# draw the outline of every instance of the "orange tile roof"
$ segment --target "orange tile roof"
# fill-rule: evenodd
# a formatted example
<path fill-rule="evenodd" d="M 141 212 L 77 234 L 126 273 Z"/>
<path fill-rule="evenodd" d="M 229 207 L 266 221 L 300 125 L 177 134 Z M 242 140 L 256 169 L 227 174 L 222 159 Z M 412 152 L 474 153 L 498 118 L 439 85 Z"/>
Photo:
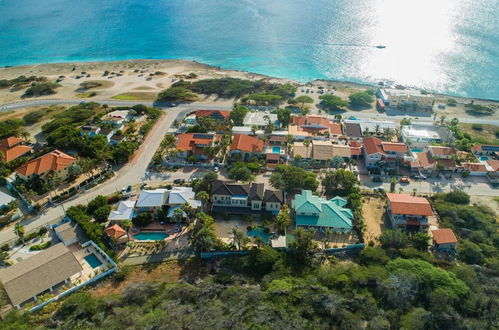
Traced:
<path fill-rule="evenodd" d="M 349 144 L 350 146 L 355 148 L 360 147 L 362 147 L 362 143 L 358 141 L 351 141 Z"/>
<path fill-rule="evenodd" d="M 417 167 L 422 166 L 420 167 L 427 168 L 432 167 L 436 164 L 435 163 L 430 153 L 431 152 L 426 151 L 424 152 L 420 152 L 416 154 L 416 158 L 417 158 L 412 164 L 411 162 L 411 166 Z"/>
<path fill-rule="evenodd" d="M 238 134 L 234 136 L 230 149 L 231 150 L 237 150 L 245 152 L 262 152 L 264 144 L 263 141 L 255 137 L 247 135 L 242 134 Z"/>
<path fill-rule="evenodd" d="M 484 164 L 480 163 L 463 162 L 461 165 L 466 169 L 470 171 L 477 172 L 487 172 L 486 166 Z"/>
<path fill-rule="evenodd" d="M 398 152 L 406 152 L 408 151 L 407 147 L 405 143 L 384 142 L 382 142 L 382 143 L 382 147 L 385 152 L 387 151 Z"/>
<path fill-rule="evenodd" d="M 328 130 L 330 134 L 339 135 L 343 134 L 341 124 L 334 122 L 324 117 L 316 115 L 307 115 L 305 116 L 292 116 L 292 123 L 299 126 L 312 125 L 319 125 L 325 128 L 304 127 L 303 130 L 310 130 L 319 131 Z"/>
<path fill-rule="evenodd" d="M 183 134 L 179 134 L 177 137 L 177 150 L 184 151 L 196 151 L 196 145 L 210 145 L 214 140 L 216 135 L 213 134 L 211 138 L 207 134 L 201 133 L 202 134 L 194 133 L 187 133 Z"/>
<path fill-rule="evenodd" d="M 385 154 L 382 147 L 382 141 L 379 139 L 375 137 L 371 137 L 364 139 L 364 146 L 365 150 L 368 155 L 372 154 L 377 153 Z"/>
<path fill-rule="evenodd" d="M 439 245 L 442 244 L 448 244 L 457 243 L 457 239 L 454 233 L 451 229 L 438 229 L 430 231 L 432 232 L 434 242 Z"/>
<path fill-rule="evenodd" d="M 127 232 L 118 225 L 116 224 L 112 226 L 107 228 L 104 230 L 109 237 L 117 239 L 127 234 Z"/>
<path fill-rule="evenodd" d="M 434 214 L 430 204 L 426 198 L 413 196 L 407 194 L 403 194 L 387 193 L 387 197 L 391 205 L 392 213 L 396 214 L 407 215 L 433 216 Z"/>
<path fill-rule="evenodd" d="M 229 118 L 230 114 L 230 111 L 226 110 L 197 110 L 195 113 L 196 117 L 206 117 L 214 115 L 223 117 L 225 119 Z"/>
<path fill-rule="evenodd" d="M 4 161 L 9 162 L 20 157 L 21 156 L 30 152 L 34 149 L 33 148 L 29 146 L 23 145 L 16 145 L 12 147 L 9 148 L 2 145 L 0 145 L 0 151 L 3 152 L 4 156 Z"/>
<path fill-rule="evenodd" d="M 21 143 L 23 141 L 21 138 L 12 136 L 10 137 L 9 137 L 0 141 L 0 147 L 10 148 L 16 145 Z"/>
<path fill-rule="evenodd" d="M 499 171 L 499 160 L 488 160 L 487 162 L 489 165 L 493 170 L 494 171 Z"/>
<path fill-rule="evenodd" d="M 76 159 L 58 150 L 53 151 L 35 159 L 28 162 L 15 170 L 17 172 L 25 176 L 28 176 L 34 174 L 39 175 L 51 171 L 58 171 L 63 169 L 70 165 L 76 161 Z"/>
<path fill-rule="evenodd" d="M 440 156 L 450 156 L 456 154 L 456 148 L 437 146 L 429 146 L 428 148 L 432 153 L 433 155 Z"/>

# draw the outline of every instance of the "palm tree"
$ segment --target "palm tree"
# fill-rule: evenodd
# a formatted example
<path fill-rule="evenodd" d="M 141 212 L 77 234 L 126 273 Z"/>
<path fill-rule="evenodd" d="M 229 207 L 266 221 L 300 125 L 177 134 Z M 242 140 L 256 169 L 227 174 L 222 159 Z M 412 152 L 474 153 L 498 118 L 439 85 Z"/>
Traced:
<path fill-rule="evenodd" d="M 180 224 L 182 220 L 184 217 L 184 211 L 180 208 L 176 208 L 173 213 L 173 219 L 176 223 L 179 228 L 180 228 Z"/>
<path fill-rule="evenodd" d="M 369 137 L 370 135 L 369 128 L 367 126 L 363 129 L 365 130 L 362 132 L 363 137 Z"/>
<path fill-rule="evenodd" d="M 185 212 L 186 216 L 187 216 L 187 220 L 190 220 L 194 213 L 194 210 L 192 206 L 188 203 L 183 203 L 181 207 L 182 211 Z"/>
<path fill-rule="evenodd" d="M 17 235 L 23 244 L 25 244 L 24 243 L 23 239 L 25 234 L 25 227 L 19 222 L 15 224 L 14 231 L 16 235 Z"/>
<path fill-rule="evenodd" d="M 391 177 L 390 180 L 390 191 L 392 194 L 395 190 L 396 183 L 398 182 L 396 177 Z"/>
<path fill-rule="evenodd" d="M 444 125 L 444 124 L 446 117 L 445 115 L 441 115 L 440 118 L 440 125 Z"/>
<path fill-rule="evenodd" d="M 27 144 L 29 141 L 30 134 L 26 131 L 22 131 L 21 133 L 20 131 L 20 136 L 24 139 Z"/>
<path fill-rule="evenodd" d="M 381 125 L 377 124 L 375 126 L 375 132 L 374 132 L 376 136 L 380 136 L 379 135 L 381 131 L 380 130 L 380 126 Z"/>
<path fill-rule="evenodd" d="M 233 227 L 231 231 L 233 238 L 234 244 L 238 250 L 240 250 L 245 239 L 245 235 L 239 228 L 235 227 Z"/>
<path fill-rule="evenodd" d="M 265 246 L 266 244 L 266 243 L 262 237 L 260 236 L 255 236 L 253 239 L 254 243 L 256 244 L 258 248 L 261 248 Z"/>
<path fill-rule="evenodd" d="M 327 227 L 324 231 L 324 233 L 330 242 L 332 239 L 332 237 L 334 233 L 333 229 L 329 227 Z"/>
<path fill-rule="evenodd" d="M 121 220 L 121 224 L 120 222 L 122 228 L 127 232 L 127 241 L 129 241 L 129 230 L 132 226 L 132 222 L 129 220 L 123 220 L 122 222 Z"/>
<path fill-rule="evenodd" d="M 210 198 L 209 194 L 205 191 L 201 191 L 197 193 L 195 197 L 196 199 L 201 201 L 202 203 L 202 208 L 203 212 L 206 212 L 207 204 Z"/>
<path fill-rule="evenodd" d="M 274 224 L 276 230 L 279 234 L 284 233 L 282 234 L 286 235 L 286 229 L 290 226 L 291 222 L 289 207 L 285 204 L 284 204 L 281 209 L 278 215 L 276 216 Z"/>

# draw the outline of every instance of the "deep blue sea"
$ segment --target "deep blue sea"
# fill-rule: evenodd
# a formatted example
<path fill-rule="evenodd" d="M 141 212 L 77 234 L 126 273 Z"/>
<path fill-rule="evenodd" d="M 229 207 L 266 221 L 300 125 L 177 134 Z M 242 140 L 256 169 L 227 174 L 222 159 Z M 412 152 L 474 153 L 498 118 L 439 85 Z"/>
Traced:
<path fill-rule="evenodd" d="M 381 80 L 464 96 L 499 99 L 499 0 L 192 0 L 0 0 L 0 66 L 53 62 L 162 58 L 190 59 L 226 68 L 243 70 L 304 81 L 320 78 L 358 82 L 377 82 Z M 384 49 L 375 48 L 384 44 Z"/>

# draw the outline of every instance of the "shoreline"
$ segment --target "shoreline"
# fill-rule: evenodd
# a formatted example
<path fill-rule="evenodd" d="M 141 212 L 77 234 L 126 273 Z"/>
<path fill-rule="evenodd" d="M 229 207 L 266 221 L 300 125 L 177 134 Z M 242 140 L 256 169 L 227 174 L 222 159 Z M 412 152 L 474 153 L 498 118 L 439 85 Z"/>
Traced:
<path fill-rule="evenodd" d="M 197 60 L 171 59 L 127 59 L 123 60 L 97 61 L 88 61 L 76 62 L 72 61 L 64 62 L 44 63 L 8 66 L 0 67 L 0 79 L 11 79 L 21 75 L 30 75 L 55 76 L 74 73 L 82 71 L 102 70 L 107 66 L 115 69 L 112 70 L 122 69 L 126 70 L 137 69 L 156 69 L 173 67 L 177 66 L 186 71 L 205 70 L 208 76 L 231 77 L 246 79 L 267 79 L 271 81 L 279 82 L 283 83 L 287 82 L 299 85 L 314 84 L 326 84 L 334 86 L 357 89 L 376 88 L 380 86 L 376 83 L 360 82 L 345 80 L 323 79 L 315 79 L 308 81 L 301 81 L 285 77 L 272 76 L 255 72 L 236 69 L 225 68 L 196 61 Z M 479 98 L 449 94 L 430 91 L 437 99 L 454 98 L 464 103 L 468 103 L 473 100 L 481 102 L 485 102 L 499 104 L 499 99 L 491 99 Z M 408 89 L 420 89 L 414 86 L 403 86 Z"/>

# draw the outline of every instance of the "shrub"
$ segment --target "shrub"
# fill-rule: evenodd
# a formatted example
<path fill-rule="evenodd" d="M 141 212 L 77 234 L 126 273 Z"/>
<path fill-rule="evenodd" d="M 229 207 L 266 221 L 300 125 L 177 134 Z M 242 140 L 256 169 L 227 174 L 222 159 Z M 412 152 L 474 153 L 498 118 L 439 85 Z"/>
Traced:
<path fill-rule="evenodd" d="M 365 247 L 359 254 L 359 260 L 360 264 L 365 265 L 385 265 L 390 259 L 384 250 L 380 248 L 374 247 Z"/>
<path fill-rule="evenodd" d="M 458 102 L 457 104 L 457 100 L 453 99 L 448 99 L 447 101 L 447 105 L 453 107 L 457 106 Z"/>
<path fill-rule="evenodd" d="M 152 223 L 153 219 L 151 214 L 146 212 L 145 212 L 137 215 L 132 221 L 135 226 L 137 226 L 141 227 L 146 226 L 151 223 Z"/>
<path fill-rule="evenodd" d="M 55 94 L 56 93 L 55 89 L 61 86 L 61 85 L 57 83 L 43 82 L 41 83 L 33 83 L 25 92 L 23 96 L 24 97 L 35 97 L 39 96 Z"/>
<path fill-rule="evenodd" d="M 466 112 L 470 114 L 479 116 L 492 115 L 495 113 L 495 110 L 489 107 L 477 104 L 473 104 L 469 103 L 471 104 L 466 104 L 465 108 Z"/>
<path fill-rule="evenodd" d="M 476 131 L 483 131 L 483 126 L 480 124 L 472 124 L 472 129 Z"/>
<path fill-rule="evenodd" d="M 32 251 L 37 251 L 46 249 L 51 246 L 51 241 L 47 241 L 47 242 L 37 245 L 35 245 L 31 246 L 29 250 Z"/>
<path fill-rule="evenodd" d="M 470 200 L 470 196 L 468 194 L 461 190 L 456 190 L 445 194 L 445 201 L 457 204 L 462 204 L 464 205 L 469 204 Z"/>
<path fill-rule="evenodd" d="M 95 210 L 94 215 L 95 220 L 101 223 L 106 221 L 111 211 L 111 207 L 108 205 L 104 205 Z"/>

